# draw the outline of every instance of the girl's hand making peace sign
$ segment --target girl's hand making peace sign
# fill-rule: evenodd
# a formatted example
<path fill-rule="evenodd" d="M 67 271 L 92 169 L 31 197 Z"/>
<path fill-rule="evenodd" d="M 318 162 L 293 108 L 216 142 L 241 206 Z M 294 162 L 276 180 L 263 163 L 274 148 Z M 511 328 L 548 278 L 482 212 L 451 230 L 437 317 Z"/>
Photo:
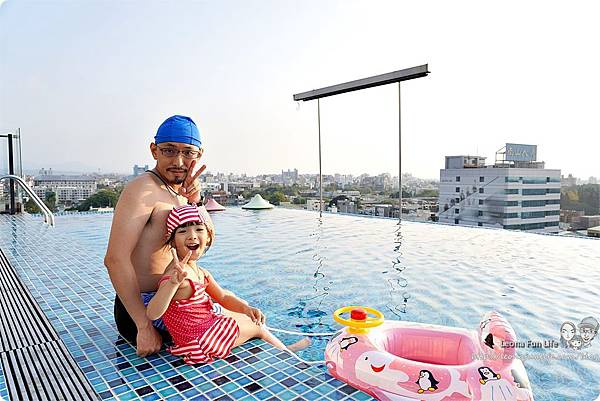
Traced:
<path fill-rule="evenodd" d="M 178 257 L 177 253 L 175 249 L 170 249 L 173 256 L 173 264 L 171 276 L 169 281 L 173 284 L 177 284 L 178 285 L 182 283 L 188 275 L 188 273 L 185 267 L 190 258 L 192 254 L 192 251 L 189 251 L 184 258 L 180 261 Z"/>

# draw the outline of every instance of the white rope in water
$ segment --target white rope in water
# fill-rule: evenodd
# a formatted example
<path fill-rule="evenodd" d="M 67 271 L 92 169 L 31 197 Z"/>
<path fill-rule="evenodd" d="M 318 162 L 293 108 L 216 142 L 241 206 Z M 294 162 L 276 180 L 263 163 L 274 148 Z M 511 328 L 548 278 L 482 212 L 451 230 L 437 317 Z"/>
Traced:
<path fill-rule="evenodd" d="M 275 332 L 294 335 L 312 337 L 317 337 L 330 336 L 336 334 L 335 332 L 331 333 L 308 333 L 293 331 L 286 330 L 273 328 L 266 325 L 263 325 L 264 328 L 270 331 Z M 305 360 L 292 351 L 287 348 L 285 350 L 292 356 L 299 361 L 308 365 L 316 365 L 325 364 L 326 362 L 325 360 L 313 361 L 309 361 Z"/>
<path fill-rule="evenodd" d="M 264 328 L 274 332 L 278 332 L 286 334 L 296 335 L 301 336 L 314 337 L 331 336 L 337 333 L 334 332 L 326 333 L 307 333 L 303 332 L 291 331 L 280 329 L 273 328 L 266 325 L 264 325 Z"/>
<path fill-rule="evenodd" d="M 299 361 L 308 365 L 316 365 L 325 364 L 326 362 L 325 360 L 313 361 L 304 360 L 295 353 L 287 348 L 284 350 L 286 351 L 292 356 Z"/>

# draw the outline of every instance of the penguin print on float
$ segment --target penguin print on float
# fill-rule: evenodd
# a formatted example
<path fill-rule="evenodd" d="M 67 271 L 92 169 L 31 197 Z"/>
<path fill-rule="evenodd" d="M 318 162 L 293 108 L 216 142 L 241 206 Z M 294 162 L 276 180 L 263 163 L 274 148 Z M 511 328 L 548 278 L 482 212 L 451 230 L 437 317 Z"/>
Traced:
<path fill-rule="evenodd" d="M 488 381 L 493 380 L 497 380 L 501 378 L 501 376 L 493 371 L 490 367 L 483 366 L 478 369 L 478 371 L 481 377 L 480 379 L 480 383 L 485 385 Z"/>
<path fill-rule="evenodd" d="M 438 389 L 437 385 L 440 383 L 436 380 L 431 372 L 427 370 L 420 370 L 419 378 L 416 383 L 419 385 L 419 390 L 417 391 L 420 395 L 426 391 L 430 391 L 432 392 Z"/>

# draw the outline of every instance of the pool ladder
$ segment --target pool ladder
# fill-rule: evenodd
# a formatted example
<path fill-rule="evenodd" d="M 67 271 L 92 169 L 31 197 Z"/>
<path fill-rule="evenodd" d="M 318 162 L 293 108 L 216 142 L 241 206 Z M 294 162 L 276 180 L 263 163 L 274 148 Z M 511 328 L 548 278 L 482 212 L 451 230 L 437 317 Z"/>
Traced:
<path fill-rule="evenodd" d="M 44 215 L 45 222 L 51 226 L 55 226 L 54 215 L 50 210 L 31 188 L 27 184 L 21 177 L 14 175 L 4 175 L 0 177 L 0 181 L 7 179 L 11 179 L 16 181 L 25 191 L 31 198 L 34 202 L 41 210 Z"/>

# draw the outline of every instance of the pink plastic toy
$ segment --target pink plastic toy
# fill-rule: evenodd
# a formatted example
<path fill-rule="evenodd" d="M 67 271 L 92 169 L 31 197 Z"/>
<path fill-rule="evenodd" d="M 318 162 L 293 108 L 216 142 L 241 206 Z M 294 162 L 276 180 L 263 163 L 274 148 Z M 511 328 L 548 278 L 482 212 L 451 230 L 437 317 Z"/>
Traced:
<path fill-rule="evenodd" d="M 326 365 L 331 375 L 383 401 L 463 401 L 467 400 L 488 401 L 533 401 L 530 384 L 522 362 L 515 358 L 515 333 L 507 321 L 497 312 L 489 312 L 483 318 L 477 331 L 449 327 L 398 321 L 384 321 L 382 313 L 371 308 L 352 306 L 339 309 L 334 313 L 334 319 L 347 326 L 335 335 L 328 344 L 325 351 Z M 343 319 L 341 315 L 350 311 L 350 319 Z"/>

